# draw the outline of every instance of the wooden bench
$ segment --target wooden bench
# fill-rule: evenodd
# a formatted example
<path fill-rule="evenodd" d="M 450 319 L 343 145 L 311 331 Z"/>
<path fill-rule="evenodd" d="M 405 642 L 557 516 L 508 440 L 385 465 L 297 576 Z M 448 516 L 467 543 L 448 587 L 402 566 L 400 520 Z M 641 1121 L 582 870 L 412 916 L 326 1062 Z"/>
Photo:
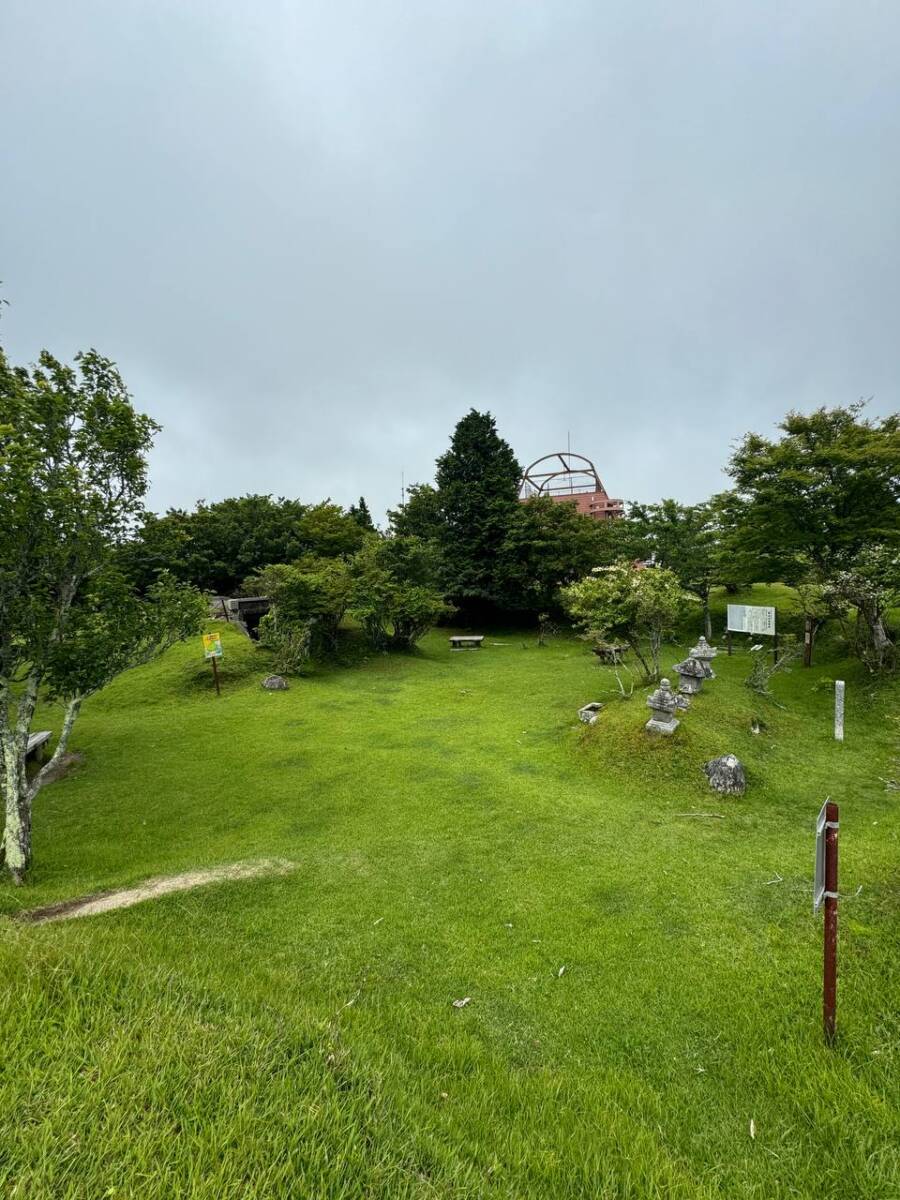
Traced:
<path fill-rule="evenodd" d="M 460 650 L 466 648 L 481 648 L 484 639 L 483 635 L 456 635 L 449 638 L 451 650 Z"/>
<path fill-rule="evenodd" d="M 43 760 L 45 753 L 45 747 L 51 737 L 51 731 L 41 731 L 29 735 L 26 751 L 26 759 L 33 758 L 38 762 Z"/>

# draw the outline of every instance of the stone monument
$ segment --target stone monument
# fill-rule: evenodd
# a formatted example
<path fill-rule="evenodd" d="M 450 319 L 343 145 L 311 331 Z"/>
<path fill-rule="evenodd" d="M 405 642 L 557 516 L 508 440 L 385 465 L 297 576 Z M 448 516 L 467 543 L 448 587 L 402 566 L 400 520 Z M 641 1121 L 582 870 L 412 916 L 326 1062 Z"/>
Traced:
<path fill-rule="evenodd" d="M 679 678 L 679 692 L 686 696 L 691 696 L 701 691 L 706 669 L 701 661 L 693 657 L 689 657 L 683 661 L 674 665 L 673 669 Z"/>
<path fill-rule="evenodd" d="M 579 720 L 585 724 L 594 725 L 597 721 L 599 712 L 602 710 L 603 706 L 602 702 L 591 702 L 579 708 L 578 712 Z"/>
<path fill-rule="evenodd" d="M 732 754 L 727 754 L 709 761 L 705 764 L 703 769 L 709 779 L 710 785 L 717 792 L 727 795 L 743 795 L 746 788 L 746 777 L 744 767 L 738 758 Z"/>
<path fill-rule="evenodd" d="M 696 646 L 689 651 L 689 657 L 697 660 L 704 666 L 705 678 L 712 679 L 716 677 L 711 665 L 711 661 L 718 653 L 717 648 L 709 646 L 705 636 L 701 635 Z"/>
<path fill-rule="evenodd" d="M 673 734 L 680 722 L 674 715 L 677 707 L 677 701 L 668 679 L 662 678 L 659 686 L 648 698 L 646 702 L 651 709 L 651 718 L 645 723 L 645 729 L 650 732 L 660 733 L 667 736 Z"/>

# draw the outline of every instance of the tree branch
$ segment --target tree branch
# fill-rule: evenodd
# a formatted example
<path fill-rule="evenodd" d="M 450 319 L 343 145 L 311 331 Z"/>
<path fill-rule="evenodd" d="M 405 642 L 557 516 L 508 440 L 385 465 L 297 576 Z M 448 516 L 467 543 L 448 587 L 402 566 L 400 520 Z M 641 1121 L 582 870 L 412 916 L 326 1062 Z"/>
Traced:
<path fill-rule="evenodd" d="M 29 802 L 33 800 L 64 755 L 66 751 L 72 729 L 79 713 L 82 701 L 82 696 L 78 695 L 68 701 L 61 733 L 57 745 L 51 758 L 42 767 L 32 780 L 27 793 L 27 798 Z"/>

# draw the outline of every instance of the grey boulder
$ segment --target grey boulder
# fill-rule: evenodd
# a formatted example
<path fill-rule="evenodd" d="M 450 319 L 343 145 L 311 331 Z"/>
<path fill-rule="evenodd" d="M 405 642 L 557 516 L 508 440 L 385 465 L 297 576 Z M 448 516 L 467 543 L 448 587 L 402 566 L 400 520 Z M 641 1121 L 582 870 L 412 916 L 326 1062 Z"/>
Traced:
<path fill-rule="evenodd" d="M 289 685 L 285 679 L 278 675 L 269 675 L 262 682 L 262 687 L 267 690 L 287 690 Z"/>
<path fill-rule="evenodd" d="M 746 777 L 744 767 L 738 758 L 730 753 L 709 761 L 704 765 L 703 769 L 709 780 L 710 786 L 717 792 L 727 795 L 743 795 L 746 789 Z"/>

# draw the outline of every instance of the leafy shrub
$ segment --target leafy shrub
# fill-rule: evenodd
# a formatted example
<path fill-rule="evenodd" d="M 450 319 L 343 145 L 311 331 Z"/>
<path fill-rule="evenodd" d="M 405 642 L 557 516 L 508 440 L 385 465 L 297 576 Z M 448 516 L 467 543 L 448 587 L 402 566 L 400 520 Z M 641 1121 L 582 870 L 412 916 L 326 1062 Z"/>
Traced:
<path fill-rule="evenodd" d="M 355 557 L 352 564 L 353 582 L 349 610 L 362 626 L 373 646 L 379 649 L 411 649 L 436 622 L 454 612 L 434 585 L 436 563 L 433 548 L 415 536 L 399 536 L 388 538 L 371 538 Z"/>
<path fill-rule="evenodd" d="M 564 605 L 576 624 L 599 643 L 611 640 L 625 643 L 634 651 L 648 678 L 658 679 L 660 673 L 659 658 L 662 639 L 673 631 L 686 606 L 697 606 L 697 598 L 684 590 L 673 572 L 663 568 L 637 567 L 623 560 L 610 567 L 597 568 L 589 575 L 564 589 L 561 594 Z"/>
<path fill-rule="evenodd" d="M 274 667 L 281 673 L 298 672 L 313 659 L 319 658 L 334 649 L 340 624 L 345 614 L 350 594 L 351 580 L 348 565 L 341 560 L 308 557 L 296 563 L 269 566 L 248 582 L 258 594 L 268 596 L 272 606 L 259 625 L 259 642 L 274 653 Z"/>

